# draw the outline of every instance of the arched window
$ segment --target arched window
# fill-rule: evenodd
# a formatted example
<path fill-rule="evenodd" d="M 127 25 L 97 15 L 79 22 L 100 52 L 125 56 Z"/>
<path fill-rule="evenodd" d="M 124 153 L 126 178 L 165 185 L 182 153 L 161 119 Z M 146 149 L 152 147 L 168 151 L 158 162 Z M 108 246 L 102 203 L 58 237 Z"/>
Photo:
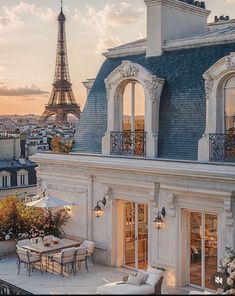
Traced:
<path fill-rule="evenodd" d="M 159 116 L 160 100 L 164 79 L 159 78 L 150 71 L 139 64 L 124 60 L 117 68 L 113 70 L 105 80 L 107 94 L 108 110 L 107 130 L 102 140 L 102 153 L 116 155 L 129 155 L 153 157 L 157 157 L 159 122 Z"/>
<path fill-rule="evenodd" d="M 125 89 L 123 97 L 123 131 L 140 132 L 144 132 L 145 130 L 145 96 L 143 88 L 137 81 L 133 81 L 129 83 L 128 83 Z"/>
<path fill-rule="evenodd" d="M 232 76 L 227 82 L 225 86 L 225 93 L 224 91 L 225 97 L 225 104 L 224 108 L 225 112 L 225 132 L 235 132 L 235 76 Z"/>

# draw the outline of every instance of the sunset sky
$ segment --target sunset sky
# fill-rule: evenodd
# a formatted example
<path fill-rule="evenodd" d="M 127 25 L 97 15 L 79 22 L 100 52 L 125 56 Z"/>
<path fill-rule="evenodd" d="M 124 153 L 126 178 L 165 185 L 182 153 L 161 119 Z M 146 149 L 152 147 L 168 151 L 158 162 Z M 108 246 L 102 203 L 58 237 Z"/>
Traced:
<path fill-rule="evenodd" d="M 39 114 L 43 112 L 44 106 L 48 101 L 54 76 L 57 32 L 57 15 L 60 9 L 60 0 L 0 0 L 0 114 L 26 114 L 30 113 Z M 95 77 L 104 59 L 102 53 L 108 48 L 145 37 L 146 33 L 146 8 L 143 0 L 65 0 L 64 9 L 67 19 L 66 27 L 69 61 L 71 82 L 73 83 L 73 89 L 77 100 L 83 108 L 86 97 L 86 91 L 82 83 L 86 79 Z M 210 21 L 217 15 L 225 14 L 235 19 L 235 0 L 206 0 L 207 8 L 212 10 Z"/>

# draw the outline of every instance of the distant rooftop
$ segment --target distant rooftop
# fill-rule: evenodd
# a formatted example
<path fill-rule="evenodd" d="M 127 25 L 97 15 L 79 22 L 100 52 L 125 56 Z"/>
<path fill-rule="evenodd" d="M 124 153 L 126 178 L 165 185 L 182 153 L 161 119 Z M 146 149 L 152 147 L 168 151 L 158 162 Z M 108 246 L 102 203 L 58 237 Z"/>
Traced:
<path fill-rule="evenodd" d="M 190 0 L 179 0 L 179 1 L 192 5 L 205 9 L 206 8 L 205 3 L 204 1 L 200 1 Z"/>

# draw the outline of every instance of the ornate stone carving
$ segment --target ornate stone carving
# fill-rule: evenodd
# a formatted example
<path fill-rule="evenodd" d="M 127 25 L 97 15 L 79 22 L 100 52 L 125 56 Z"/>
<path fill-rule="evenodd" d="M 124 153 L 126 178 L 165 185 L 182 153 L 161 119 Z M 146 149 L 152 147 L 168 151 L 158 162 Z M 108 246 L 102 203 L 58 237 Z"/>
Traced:
<path fill-rule="evenodd" d="M 139 71 L 139 70 L 132 62 L 128 61 L 123 61 L 119 68 L 119 71 L 123 77 L 136 77 Z"/>
<path fill-rule="evenodd" d="M 230 55 L 226 57 L 226 65 L 227 69 L 232 70 L 230 69 L 235 70 L 235 62 L 232 55 L 230 53 Z"/>
<path fill-rule="evenodd" d="M 155 77 L 151 77 L 153 78 L 149 80 L 144 80 L 146 87 L 147 90 L 149 95 L 150 100 L 153 102 L 156 100 L 156 93 L 159 86 L 159 81 Z"/>
<path fill-rule="evenodd" d="M 105 83 L 107 94 L 107 99 L 109 102 L 110 98 L 110 97 L 112 86 L 111 82 L 110 84 L 109 82 L 106 78 Z"/>
<path fill-rule="evenodd" d="M 206 99 L 209 100 L 210 94 L 213 88 L 214 84 L 214 80 L 212 76 L 208 76 L 205 81 L 205 85 Z"/>

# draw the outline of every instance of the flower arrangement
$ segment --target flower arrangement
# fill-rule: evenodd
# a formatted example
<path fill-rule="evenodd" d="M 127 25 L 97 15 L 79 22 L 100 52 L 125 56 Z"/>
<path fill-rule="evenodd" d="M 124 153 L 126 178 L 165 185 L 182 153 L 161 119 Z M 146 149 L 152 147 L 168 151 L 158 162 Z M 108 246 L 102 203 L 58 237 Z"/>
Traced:
<path fill-rule="evenodd" d="M 227 285 L 222 292 L 222 294 L 233 295 L 235 295 L 235 252 L 230 248 L 226 248 L 226 255 L 224 259 L 222 259 L 220 263 L 221 263 L 219 270 L 220 272 L 224 273 L 227 277 Z"/>
<path fill-rule="evenodd" d="M 20 240 L 28 238 L 39 237 L 37 236 L 43 237 L 46 235 L 53 235 L 60 238 L 63 233 L 63 229 L 62 227 L 66 225 L 69 219 L 68 211 L 65 209 L 60 210 L 54 213 L 50 211 L 39 208 L 31 208 L 26 206 L 24 200 L 14 197 L 10 197 L 4 199 L 0 201 L 0 241 Z"/>

